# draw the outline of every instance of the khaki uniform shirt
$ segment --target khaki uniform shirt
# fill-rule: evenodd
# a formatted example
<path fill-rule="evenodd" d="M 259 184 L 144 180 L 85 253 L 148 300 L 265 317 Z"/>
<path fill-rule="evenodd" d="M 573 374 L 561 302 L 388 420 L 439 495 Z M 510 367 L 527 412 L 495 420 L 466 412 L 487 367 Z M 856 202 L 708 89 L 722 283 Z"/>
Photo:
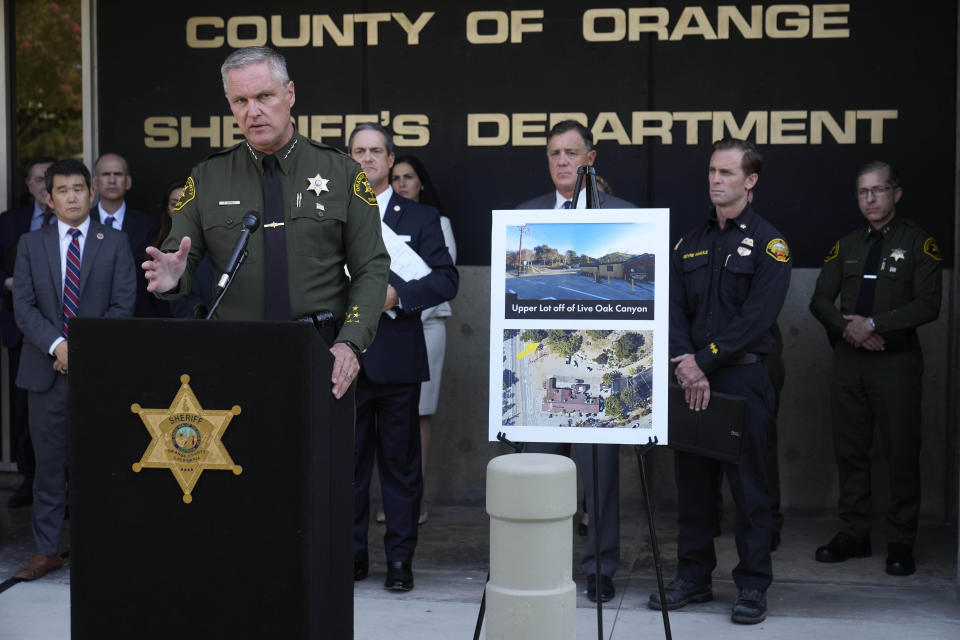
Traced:
<path fill-rule="evenodd" d="M 936 319 L 939 313 L 942 287 L 942 257 L 936 241 L 911 220 L 895 216 L 892 221 L 881 229 L 881 260 L 878 269 L 872 316 L 878 332 L 889 342 L 901 343 L 912 336 L 916 327 Z M 840 239 L 832 248 L 822 266 L 810 304 L 811 313 L 824 325 L 833 342 L 841 336 L 848 322 L 841 316 L 855 314 L 869 247 L 869 224 Z M 838 293 L 840 297 L 839 309 L 835 303 Z"/>
<path fill-rule="evenodd" d="M 284 227 L 259 229 L 250 236 L 247 258 L 224 297 L 216 315 L 221 320 L 261 320 L 265 318 L 266 290 L 265 233 L 285 233 L 292 318 L 296 318 L 327 309 L 343 324 L 336 340 L 348 340 L 363 350 L 372 342 L 385 298 L 390 259 L 382 241 L 379 211 L 375 197 L 359 165 L 341 152 L 295 133 L 289 143 L 276 153 L 284 201 Z M 175 208 L 171 232 L 160 249 L 175 252 L 183 236 L 189 236 L 192 242 L 187 268 L 177 287 L 159 297 L 173 298 L 190 293 L 193 270 L 206 252 L 217 277 L 223 272 L 242 229 L 242 217 L 253 209 L 263 220 L 263 155 L 245 142 L 213 154 L 194 168 Z M 346 264 L 350 277 L 343 271 Z"/>

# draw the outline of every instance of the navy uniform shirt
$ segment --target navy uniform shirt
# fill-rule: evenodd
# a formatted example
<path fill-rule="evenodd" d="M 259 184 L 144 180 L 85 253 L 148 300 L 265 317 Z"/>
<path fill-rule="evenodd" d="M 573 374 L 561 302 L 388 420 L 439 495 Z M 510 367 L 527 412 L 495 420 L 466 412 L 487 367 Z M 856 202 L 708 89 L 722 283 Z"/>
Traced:
<path fill-rule="evenodd" d="M 736 218 L 728 220 L 721 230 L 713 213 L 708 221 L 689 232 L 675 245 L 671 258 L 670 305 L 670 356 L 674 357 L 686 353 L 693 353 L 699 366 L 707 375 L 721 367 L 736 364 L 746 353 L 765 354 L 771 352 L 774 344 L 772 328 L 785 299 L 790 281 L 791 255 L 787 244 L 779 232 L 748 205 Z"/>

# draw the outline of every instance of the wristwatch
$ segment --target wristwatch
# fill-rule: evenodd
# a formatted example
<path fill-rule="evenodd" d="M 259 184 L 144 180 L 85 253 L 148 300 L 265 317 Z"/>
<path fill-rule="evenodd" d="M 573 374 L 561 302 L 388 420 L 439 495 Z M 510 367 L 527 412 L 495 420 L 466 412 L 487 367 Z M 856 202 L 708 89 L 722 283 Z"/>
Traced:
<path fill-rule="evenodd" d="M 348 340 L 342 340 L 337 342 L 344 344 L 350 348 L 358 359 L 359 360 L 361 353 L 361 349 L 355 344 Z"/>

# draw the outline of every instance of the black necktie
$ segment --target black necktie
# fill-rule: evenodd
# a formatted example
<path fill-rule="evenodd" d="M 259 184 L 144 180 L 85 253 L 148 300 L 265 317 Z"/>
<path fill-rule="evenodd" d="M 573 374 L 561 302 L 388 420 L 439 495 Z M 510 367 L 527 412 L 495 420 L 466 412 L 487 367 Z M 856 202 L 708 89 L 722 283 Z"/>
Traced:
<path fill-rule="evenodd" d="M 875 293 L 882 246 L 882 237 L 879 231 L 871 230 L 868 237 L 868 241 L 872 241 L 865 262 L 862 280 L 858 296 L 855 313 L 861 316 L 868 317 L 873 314 L 873 310 Z"/>
<path fill-rule="evenodd" d="M 285 235 L 283 197 L 280 178 L 277 168 L 277 161 L 275 155 L 266 155 L 263 159 L 265 172 L 263 185 L 264 201 L 264 231 L 266 235 L 266 299 L 265 316 L 266 320 L 287 321 L 292 317 L 290 304 Z M 280 223 L 270 228 L 269 223 Z"/>

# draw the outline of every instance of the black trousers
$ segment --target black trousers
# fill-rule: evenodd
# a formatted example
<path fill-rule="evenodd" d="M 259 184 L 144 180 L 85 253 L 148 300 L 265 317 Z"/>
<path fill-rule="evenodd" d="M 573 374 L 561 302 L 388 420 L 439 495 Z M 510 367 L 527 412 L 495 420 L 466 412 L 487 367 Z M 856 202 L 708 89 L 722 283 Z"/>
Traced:
<path fill-rule="evenodd" d="M 417 540 L 419 510 L 423 491 L 418 406 L 421 383 L 388 385 L 372 383 L 361 370 L 356 383 L 355 474 L 354 483 L 354 553 L 359 554 L 367 551 L 369 520 L 369 490 L 375 459 L 378 467 L 386 524 L 384 543 L 387 562 L 412 562 Z"/>
<path fill-rule="evenodd" d="M 751 365 L 725 367 L 709 375 L 711 390 L 739 395 L 747 398 L 740 462 L 736 465 L 721 462 L 693 454 L 676 452 L 676 478 L 678 490 L 678 577 L 703 585 L 709 582 L 716 563 L 714 533 L 718 525 L 717 494 L 722 474 L 727 477 L 736 508 L 735 537 L 740 561 L 732 572 L 737 588 L 766 590 L 772 582 L 772 565 L 770 555 L 771 526 L 770 507 L 766 473 L 767 435 L 774 408 L 774 393 L 765 363 L 759 362 Z"/>
<path fill-rule="evenodd" d="M 890 541 L 913 544 L 916 538 L 921 500 L 920 456 L 921 440 L 921 378 L 924 364 L 919 345 L 897 352 L 872 352 L 856 348 L 839 341 L 834 350 L 831 394 L 834 445 L 839 475 L 839 499 L 838 504 L 842 532 L 859 537 L 870 536 L 872 507 L 870 451 L 876 425 L 889 466 L 891 503 L 886 512 Z"/>

